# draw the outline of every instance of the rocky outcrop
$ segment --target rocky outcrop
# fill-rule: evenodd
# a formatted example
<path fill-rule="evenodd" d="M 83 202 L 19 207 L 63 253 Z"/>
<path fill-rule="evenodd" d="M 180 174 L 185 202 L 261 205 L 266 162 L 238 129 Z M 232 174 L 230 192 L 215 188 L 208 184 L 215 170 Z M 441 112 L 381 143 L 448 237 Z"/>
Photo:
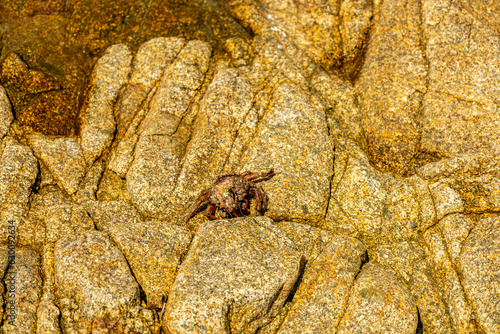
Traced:
<path fill-rule="evenodd" d="M 498 7 L 490 1 L 397 0 L 287 1 L 247 0 L 218 4 L 221 13 L 229 13 L 253 33 L 221 38 L 220 45 L 183 37 L 159 37 L 130 47 L 124 44 L 110 46 L 95 64 L 82 105 L 80 133 L 67 137 L 53 136 L 26 126 L 15 111 L 32 96 L 63 88 L 59 82 L 11 51 L 1 62 L 0 79 L 7 90 L 0 89 L 0 225 L 4 232 L 0 241 L 0 311 L 7 320 L 8 304 L 17 303 L 16 323 L 1 322 L 4 332 L 43 333 L 290 333 L 498 333 L 499 282 L 498 245 L 500 202 L 497 95 Z M 268 210 L 257 213 L 255 193 L 238 203 L 234 218 L 211 221 L 202 213 L 214 203 L 203 202 L 190 220 L 185 220 L 195 200 L 222 175 L 266 172 L 273 168 L 274 175 L 257 183 L 266 193 Z M 17 269 L 19 294 L 12 296 L 6 292 L 14 287 L 8 280 Z M 220 189 L 223 196 L 233 196 L 233 188 Z M 12 91 L 18 89 L 26 100 Z"/>

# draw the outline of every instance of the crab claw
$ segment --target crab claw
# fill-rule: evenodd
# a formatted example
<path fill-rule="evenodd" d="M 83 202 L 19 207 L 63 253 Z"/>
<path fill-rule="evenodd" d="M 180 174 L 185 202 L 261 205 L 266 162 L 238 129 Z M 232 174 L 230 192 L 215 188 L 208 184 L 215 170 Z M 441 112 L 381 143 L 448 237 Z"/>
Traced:
<path fill-rule="evenodd" d="M 187 222 L 196 215 L 199 211 L 199 209 L 208 204 L 209 194 L 209 190 L 206 190 L 198 197 L 192 206 L 190 212 L 189 216 L 186 218 L 185 222 Z"/>
<path fill-rule="evenodd" d="M 272 168 L 266 173 L 253 173 L 248 171 L 241 174 L 240 176 L 244 178 L 249 181 L 260 179 L 263 179 L 271 176 L 275 174 L 274 172 L 274 168 Z"/>

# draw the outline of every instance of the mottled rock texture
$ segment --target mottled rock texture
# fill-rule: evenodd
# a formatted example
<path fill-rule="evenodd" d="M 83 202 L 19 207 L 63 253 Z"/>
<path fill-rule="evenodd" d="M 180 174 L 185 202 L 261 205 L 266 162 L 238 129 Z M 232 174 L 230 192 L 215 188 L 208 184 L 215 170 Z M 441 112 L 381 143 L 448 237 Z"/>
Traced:
<path fill-rule="evenodd" d="M 0 236 L 0 324 L 4 333 L 261 333 L 398 333 L 491 334 L 500 332 L 500 272 L 498 235 L 500 231 L 499 60 L 500 6 L 493 0 L 314 0 L 232 0 L 183 2 L 166 18 L 163 0 L 138 4 L 134 1 L 110 0 L 85 13 L 85 9 L 94 0 L 8 2 L 0 6 Z M 257 183 L 265 192 L 269 208 L 261 214 L 255 210 L 255 195 L 238 202 L 238 218 L 208 221 L 206 202 L 190 220 L 185 220 L 195 200 L 222 175 L 266 172 L 272 167 L 276 174 Z M 31 31 L 60 40 L 55 52 L 37 54 L 26 35 Z M 79 72 L 68 68 L 86 52 L 94 60 Z M 207 33 L 185 8 L 211 8 L 194 14 L 214 30 Z M 94 12 L 98 23 L 111 12 L 116 24 L 88 25 Z M 165 26 L 181 21 L 190 31 L 164 30 Z M 15 323 L 6 322 L 13 301 L 17 306 Z M 80 111 L 77 123 L 57 121 L 74 115 L 76 105 Z M 155 20 L 158 34 L 151 40 L 150 21 Z M 219 190 L 226 196 L 236 198 L 231 187 Z M 54 107 L 68 111 L 67 116 L 54 115 Z M 81 42 L 82 31 L 95 37 Z M 132 26 L 130 35 L 119 29 Z M 86 46 L 71 52 L 71 45 Z M 73 24 L 59 28 L 69 18 Z"/>
<path fill-rule="evenodd" d="M 206 223 L 200 227 L 187 256 L 180 269 L 170 293 L 164 318 L 164 330 L 173 333 L 200 333 L 204 332 L 221 333 L 253 333 L 272 319 L 283 305 L 293 288 L 299 276 L 304 259 L 284 232 L 274 226 L 270 218 L 241 218 L 233 220 L 223 220 Z"/>

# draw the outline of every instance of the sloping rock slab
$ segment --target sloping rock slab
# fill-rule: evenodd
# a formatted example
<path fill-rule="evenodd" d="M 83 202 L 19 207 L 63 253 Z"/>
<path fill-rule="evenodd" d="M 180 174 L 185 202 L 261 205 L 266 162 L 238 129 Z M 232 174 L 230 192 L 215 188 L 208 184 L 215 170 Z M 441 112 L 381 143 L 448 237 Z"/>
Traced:
<path fill-rule="evenodd" d="M 386 271 L 379 265 L 368 263 L 363 268 L 354 285 L 349 301 L 345 315 L 341 322 L 337 332 L 339 334 L 365 334 L 369 333 L 406 334 L 412 334 L 416 332 L 417 324 L 417 309 L 408 289 L 399 282 L 396 278 Z"/>
<path fill-rule="evenodd" d="M 260 217 L 213 221 L 203 224 L 198 231 L 188 254 L 180 269 L 170 293 L 165 315 L 163 319 L 163 331 L 171 333 L 253 333 L 271 320 L 283 305 L 299 276 L 304 258 L 284 232 L 277 228 L 269 218 Z"/>
<path fill-rule="evenodd" d="M 500 333 L 500 241 L 499 237 L 500 231 L 500 217 L 486 218 L 479 221 L 466 240 L 459 259 L 459 268 L 462 278 L 462 285 L 469 300 L 472 304 L 476 312 L 476 318 L 482 331 L 487 334 Z"/>
<path fill-rule="evenodd" d="M 131 273 L 125 258 L 103 233 L 96 231 L 87 231 L 60 239 L 55 245 L 54 254 L 55 291 L 62 314 L 63 331 L 68 332 L 78 330 L 90 330 L 92 323 L 106 318 L 112 312 L 118 312 L 117 309 L 128 309 L 139 304 L 139 287 Z"/>
<path fill-rule="evenodd" d="M 306 269 L 303 280 L 294 297 L 294 303 L 278 332 L 279 334 L 306 333 L 334 333 L 340 321 L 349 298 L 349 292 L 365 258 L 366 251 L 362 243 L 356 239 L 344 236 L 336 236 L 325 248 L 323 252 L 316 258 L 310 267 Z"/>

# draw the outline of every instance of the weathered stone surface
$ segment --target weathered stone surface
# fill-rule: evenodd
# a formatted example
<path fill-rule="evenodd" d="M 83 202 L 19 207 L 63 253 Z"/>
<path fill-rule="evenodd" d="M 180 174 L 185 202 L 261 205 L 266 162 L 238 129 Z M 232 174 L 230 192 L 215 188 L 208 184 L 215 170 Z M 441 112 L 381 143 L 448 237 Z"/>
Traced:
<path fill-rule="evenodd" d="M 159 218 L 170 218 L 165 211 L 168 205 L 179 174 L 184 150 L 191 132 L 183 122 L 190 111 L 189 106 L 194 103 L 192 100 L 195 93 L 202 84 L 211 52 L 208 44 L 200 41 L 190 41 L 180 52 L 176 60 L 163 73 L 158 89 L 151 101 L 149 111 L 138 130 L 140 136 L 136 146 L 134 159 L 130 168 L 127 173 L 127 188 L 130 194 L 130 198 L 143 214 Z"/>
<path fill-rule="evenodd" d="M 396 334 L 409 333 L 415 333 L 417 326 L 417 310 L 413 299 L 408 289 L 399 282 L 395 277 L 378 265 L 369 263 L 364 265 L 352 289 L 346 311 L 338 328 L 337 333 L 341 334 L 348 333 L 392 333 Z"/>
<path fill-rule="evenodd" d="M 92 210 L 92 215 L 100 229 L 106 232 L 125 256 L 135 277 L 145 293 L 149 307 L 161 308 L 163 297 L 167 296 L 177 273 L 181 258 L 187 250 L 191 240 L 191 234 L 189 230 L 166 222 L 156 221 L 140 221 L 134 215 L 133 211 L 123 203 L 117 202 L 96 202 Z"/>
<path fill-rule="evenodd" d="M 70 138 L 66 137 L 58 138 L 50 138 L 42 134 L 34 133 L 28 136 L 30 145 L 33 150 L 35 155 L 47 168 L 53 176 L 59 186 L 69 194 L 75 193 L 86 171 L 86 165 L 82 150 L 76 138 Z"/>
<path fill-rule="evenodd" d="M 48 186 L 43 188 L 39 193 L 34 196 L 30 206 L 29 218 L 38 226 L 44 226 L 44 233 L 45 235 L 44 242 L 49 243 L 54 243 L 61 238 L 70 235 L 87 230 L 95 229 L 94 223 L 82 206 L 72 202 L 56 187 L 52 187 Z"/>
<path fill-rule="evenodd" d="M 16 247 L 14 251 L 14 260 L 9 267 L 4 278 L 6 285 L 6 298 L 5 302 L 6 308 L 6 314 L 10 315 L 10 307 L 12 304 L 15 315 L 13 321 L 4 321 L 2 328 L 3 333 L 34 334 L 36 329 L 36 311 L 41 295 L 42 281 L 42 277 L 40 273 L 40 257 L 37 253 L 30 249 Z"/>
<path fill-rule="evenodd" d="M 361 52 L 366 42 L 368 32 L 371 25 L 371 20 L 373 13 L 373 0 L 345 0 L 341 2 L 340 11 L 341 22 L 340 31 L 342 37 L 343 59 L 344 64 L 343 65 L 344 71 L 351 75 L 351 77 L 357 74 L 356 72 L 359 66 Z"/>
<path fill-rule="evenodd" d="M 428 252 L 429 260 L 434 270 L 434 276 L 440 285 L 442 290 L 442 294 L 447 306 L 448 312 L 452 321 L 454 331 L 458 333 L 477 333 L 477 329 L 475 328 L 473 311 L 467 301 L 458 275 L 453 264 L 450 259 L 447 252 L 445 241 L 438 227 L 434 227 L 427 230 L 424 234 L 424 239 L 426 243 Z"/>
<path fill-rule="evenodd" d="M 244 3 L 237 1 L 230 2 L 233 13 L 246 27 L 258 34 L 263 34 L 274 31 L 280 40 L 288 39 L 307 54 L 313 61 L 328 68 L 341 65 L 342 51 L 342 43 L 339 28 L 340 19 L 338 14 L 340 9 L 340 2 L 329 3 L 325 1 L 321 1 L 308 3 L 299 1 L 289 1 L 285 2 L 273 0 L 264 2 L 256 1 L 251 1 Z"/>
<path fill-rule="evenodd" d="M 298 249 L 305 257 L 308 262 L 314 259 L 323 252 L 323 249 L 328 246 L 334 236 L 330 233 L 326 231 L 309 225 L 285 221 L 276 222 L 276 226 L 277 226 L 286 233 L 288 237 L 292 240 Z"/>
<path fill-rule="evenodd" d="M 80 134 L 80 142 L 86 163 L 90 165 L 100 156 L 103 150 L 109 146 L 112 140 L 116 125 L 113 109 L 114 104 L 120 90 L 128 78 L 131 67 L 132 54 L 127 46 L 123 44 L 112 45 L 99 60 L 96 65 L 93 72 L 91 81 L 92 87 L 87 104 L 86 109 L 82 111 L 82 120 Z"/>
<path fill-rule="evenodd" d="M 164 70 L 176 57 L 185 42 L 184 38 L 174 37 L 168 38 L 161 37 L 152 39 L 141 45 L 134 58 L 132 65 L 133 68 L 126 88 L 120 98 L 118 106 L 115 111 L 117 118 L 117 131 L 116 138 L 121 139 L 127 130 L 138 109 L 146 97 L 153 85 L 161 76 Z"/>
<path fill-rule="evenodd" d="M 302 281 L 293 299 L 293 304 L 277 333 L 281 334 L 290 333 L 326 333 L 335 332 L 340 322 L 349 299 L 350 290 L 366 256 L 366 251 L 362 243 L 353 238 L 342 236 L 335 236 L 324 248 L 322 252 L 308 265 L 304 273 Z"/>
<path fill-rule="evenodd" d="M 458 266 L 459 255 L 460 255 L 464 242 L 469 234 L 470 231 L 473 226 L 473 222 L 470 217 L 462 214 L 451 214 L 441 219 L 438 224 L 446 243 L 447 250 L 450 257 L 455 266 Z"/>
<path fill-rule="evenodd" d="M 329 184 L 332 176 L 333 152 L 332 144 L 329 138 L 324 112 L 320 105 L 315 104 L 297 87 L 284 84 L 277 89 L 272 99 L 273 104 L 263 118 L 260 124 L 254 139 L 244 153 L 241 163 L 241 170 L 267 170 L 271 168 L 275 169 L 276 175 L 262 185 L 269 199 L 267 215 L 275 220 L 287 220 L 305 222 L 312 224 L 316 224 L 325 217 L 328 202 Z"/>
<path fill-rule="evenodd" d="M 4 137 L 9 129 L 10 125 L 14 119 L 14 117 L 11 110 L 11 106 L 8 98 L 4 88 L 0 85 L 0 139 Z"/>
<path fill-rule="evenodd" d="M 463 6 L 453 2 L 433 0 L 423 1 L 423 26 L 427 43 L 426 55 L 429 61 L 429 92 L 423 100 L 422 150 L 442 156 L 451 156 L 461 153 L 499 153 L 500 113 L 498 106 L 500 67 L 500 38 L 496 30 L 481 17 L 475 17 Z"/>
<path fill-rule="evenodd" d="M 351 225 L 359 232 L 361 240 L 368 245 L 372 245 L 406 239 L 414 234 L 421 218 L 420 213 L 420 208 L 415 191 L 409 184 L 389 174 L 383 174 L 374 169 L 369 163 L 365 154 L 358 146 L 348 140 L 343 146 L 343 154 L 347 155 L 347 159 L 339 158 L 345 161 L 345 167 L 339 166 L 340 170 L 336 169 L 336 174 L 332 183 L 332 194 L 329 202 L 338 205 L 340 211 L 344 214 Z M 333 231 L 338 229 L 339 219 L 335 216 L 336 210 L 329 211 L 324 224 L 326 228 Z"/>
<path fill-rule="evenodd" d="M 304 259 L 283 231 L 274 226 L 270 219 L 258 217 L 214 221 L 206 223 L 199 228 L 189 252 L 180 269 L 170 293 L 163 322 L 163 330 L 172 333 L 202 333 L 206 332 L 223 333 L 235 332 L 242 333 L 253 333 L 272 319 L 283 305 L 298 278 Z"/>
<path fill-rule="evenodd" d="M 29 147 L 20 144 L 9 138 L 0 158 L 0 221 L 1 239 L 5 244 L 9 235 L 8 228 L 15 228 L 17 234 L 18 242 L 25 245 L 30 243 L 37 237 L 35 234 L 38 229 L 30 222 L 25 220 L 29 205 L 31 191 L 35 181 L 38 171 L 38 164 Z"/>
<path fill-rule="evenodd" d="M 58 303 L 61 308 L 61 319 L 63 330 L 69 332 L 80 330 L 90 331 L 93 325 L 109 321 L 111 325 L 118 323 L 123 318 L 127 318 L 127 312 L 137 307 L 140 301 L 139 296 L 139 287 L 132 275 L 124 257 L 105 235 L 97 231 L 86 231 L 62 238 L 56 243 L 54 251 L 55 293 Z M 146 333 L 147 325 L 143 324 L 144 333 Z"/>
<path fill-rule="evenodd" d="M 414 240 L 399 242 L 393 244 L 379 245 L 372 249 L 369 249 L 369 260 L 382 265 L 402 283 L 408 288 L 418 309 L 421 321 L 426 333 L 454 333 L 453 328 L 453 322 L 448 311 L 441 287 L 435 277 L 436 274 L 425 251 L 425 246 L 418 241 Z"/>
<path fill-rule="evenodd" d="M 430 191 L 428 182 L 427 182 L 416 175 L 414 175 L 404 180 L 412 186 L 415 190 L 417 199 L 420 207 L 420 211 L 421 219 L 417 223 L 419 231 L 425 231 L 429 227 L 433 225 L 437 222 L 436 214 L 436 210 L 434 201 Z"/>
<path fill-rule="evenodd" d="M 380 169 L 390 169 L 402 174 L 411 173 L 415 167 L 414 157 L 419 150 L 420 138 L 420 105 L 424 94 L 427 90 L 426 78 L 428 69 L 421 40 L 420 15 L 420 2 L 416 0 L 401 1 L 397 0 L 382 1 L 378 8 L 378 12 L 367 49 L 365 61 L 355 85 L 361 109 L 364 113 L 362 125 L 367 137 L 369 157 Z"/>
<path fill-rule="evenodd" d="M 465 242 L 459 258 L 459 269 L 461 276 L 461 281 L 467 297 L 475 311 L 475 314 L 480 330 L 487 334 L 500 332 L 500 285 L 498 277 L 500 270 L 500 244 L 498 236 L 500 232 L 500 219 L 497 217 L 481 219 L 472 230 Z"/>
<path fill-rule="evenodd" d="M 327 118 L 330 134 L 335 139 L 333 121 L 337 122 L 341 130 L 338 136 L 342 136 L 350 139 L 357 143 L 360 147 L 366 147 L 366 142 L 361 125 L 362 118 L 361 117 L 362 112 L 357 101 L 357 96 L 354 87 L 347 81 L 345 81 L 334 75 L 329 75 L 323 71 L 318 71 L 311 79 L 311 87 L 320 94 L 323 98 L 327 113 Z"/>
<path fill-rule="evenodd" d="M 433 199 L 435 207 L 437 220 L 439 220 L 449 214 L 455 213 L 459 213 L 463 212 L 463 202 L 457 192 L 451 188 L 444 182 L 437 182 L 430 185 L 429 186 Z"/>
<path fill-rule="evenodd" d="M 43 278 L 42 297 L 37 309 L 37 334 L 58 334 L 62 333 L 59 321 L 61 312 L 59 308 L 56 304 L 54 295 L 55 285 L 54 262 L 54 243 L 48 243 L 44 246 L 43 253 L 42 266 Z"/>

